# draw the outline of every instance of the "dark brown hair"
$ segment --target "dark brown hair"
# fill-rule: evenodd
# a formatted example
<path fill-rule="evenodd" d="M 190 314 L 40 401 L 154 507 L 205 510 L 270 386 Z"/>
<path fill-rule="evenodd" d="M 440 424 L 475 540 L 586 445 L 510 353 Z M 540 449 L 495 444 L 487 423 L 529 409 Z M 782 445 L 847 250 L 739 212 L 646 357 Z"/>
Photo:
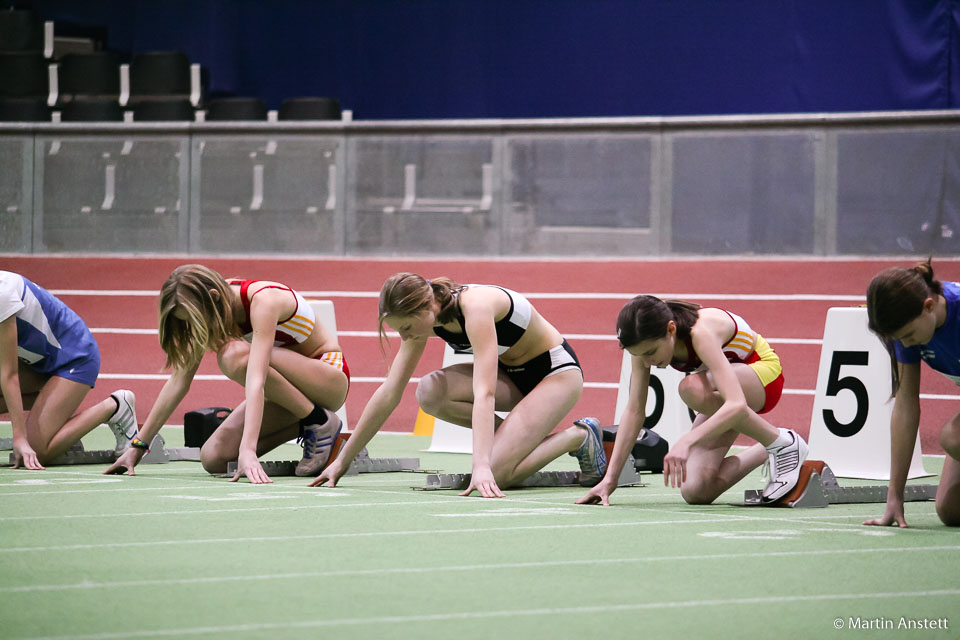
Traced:
<path fill-rule="evenodd" d="M 621 348 L 628 348 L 647 340 L 655 340 L 666 336 L 669 322 L 674 321 L 677 328 L 677 338 L 682 339 L 689 337 L 691 329 L 698 319 L 700 305 L 680 300 L 669 300 L 665 301 L 650 295 L 638 295 L 626 304 L 619 313 L 617 324 L 617 335 Z"/>
<path fill-rule="evenodd" d="M 900 388 L 899 369 L 892 336 L 922 313 L 924 301 L 929 298 L 935 298 L 943 292 L 941 282 L 935 279 L 931 262 L 929 258 L 911 268 L 893 267 L 884 270 L 874 277 L 867 289 L 868 326 L 870 330 L 880 338 L 890 355 L 893 395 Z"/>

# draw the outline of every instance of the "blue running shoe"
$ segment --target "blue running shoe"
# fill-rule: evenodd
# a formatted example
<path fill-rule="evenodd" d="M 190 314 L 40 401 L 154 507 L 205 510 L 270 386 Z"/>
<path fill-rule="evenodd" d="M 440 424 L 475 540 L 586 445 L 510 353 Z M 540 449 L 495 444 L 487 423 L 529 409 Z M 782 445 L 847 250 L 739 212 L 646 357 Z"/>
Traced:
<path fill-rule="evenodd" d="M 309 425 L 304 427 L 304 432 L 301 438 L 304 450 L 303 457 L 295 467 L 295 475 L 300 477 L 315 476 L 323 470 L 329 461 L 335 442 L 342 428 L 341 420 L 336 414 L 324 408 L 327 418 L 323 425 Z"/>
<path fill-rule="evenodd" d="M 593 487 L 602 480 L 607 468 L 607 461 L 603 443 L 603 435 L 598 419 L 591 417 L 585 417 L 575 421 L 574 425 L 584 428 L 587 432 L 585 440 L 578 449 L 570 454 L 578 459 L 580 470 L 579 485 L 586 487 Z"/>

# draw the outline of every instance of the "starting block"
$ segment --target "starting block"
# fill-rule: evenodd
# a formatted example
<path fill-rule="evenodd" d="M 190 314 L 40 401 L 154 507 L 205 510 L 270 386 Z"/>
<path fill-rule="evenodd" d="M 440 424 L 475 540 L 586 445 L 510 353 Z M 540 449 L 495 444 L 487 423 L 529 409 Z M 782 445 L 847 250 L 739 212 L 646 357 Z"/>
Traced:
<path fill-rule="evenodd" d="M 13 438 L 0 438 L 0 450 L 13 450 Z"/>
<path fill-rule="evenodd" d="M 166 448 L 164 440 L 158 433 L 151 442 L 150 451 L 141 458 L 140 464 L 163 464 L 175 461 L 200 461 L 199 448 L 188 447 Z M 111 464 L 117 460 L 117 454 L 113 449 L 97 450 L 85 450 L 80 441 L 70 449 L 53 460 L 48 466 L 91 464 Z M 9 463 L 13 464 L 14 454 L 10 453 Z"/>
<path fill-rule="evenodd" d="M 418 458 L 371 458 L 365 447 L 350 466 L 344 475 L 357 475 L 363 473 L 378 473 L 408 471 L 420 471 L 420 463 Z M 261 465 L 267 475 L 273 477 L 294 476 L 296 467 L 299 461 L 261 461 Z M 350 436 L 350 433 L 341 433 L 337 438 L 331 451 L 330 460 L 334 460 Z M 226 476 L 232 476 L 236 473 L 237 461 L 228 462 Z"/>
<path fill-rule="evenodd" d="M 533 474 L 518 484 L 507 488 L 528 487 L 556 487 L 573 486 L 580 487 L 580 471 L 541 471 Z M 465 490 L 469 485 L 471 478 L 471 474 L 428 474 L 425 486 L 415 486 L 410 488 L 417 490 Z M 633 457 L 629 456 L 620 475 L 617 486 L 643 486 L 640 475 L 637 471 Z"/>
<path fill-rule="evenodd" d="M 631 450 L 635 468 L 638 472 L 647 471 L 654 473 L 662 473 L 664 458 L 669 449 L 669 443 L 658 434 L 646 428 L 643 428 L 638 439 Z M 618 429 L 618 424 L 602 428 L 604 449 L 608 460 L 612 457 L 613 448 Z"/>
<path fill-rule="evenodd" d="M 882 485 L 873 485 L 841 487 L 829 466 L 824 461 L 808 460 L 802 463 L 798 483 L 792 491 L 778 501 L 765 506 L 800 508 L 820 508 L 836 504 L 885 503 L 887 496 L 887 487 Z M 937 485 L 929 484 L 907 484 L 904 493 L 904 501 L 921 501 L 932 500 L 936 498 Z M 746 490 L 745 495 L 745 505 L 750 506 L 761 505 L 762 490 Z"/>

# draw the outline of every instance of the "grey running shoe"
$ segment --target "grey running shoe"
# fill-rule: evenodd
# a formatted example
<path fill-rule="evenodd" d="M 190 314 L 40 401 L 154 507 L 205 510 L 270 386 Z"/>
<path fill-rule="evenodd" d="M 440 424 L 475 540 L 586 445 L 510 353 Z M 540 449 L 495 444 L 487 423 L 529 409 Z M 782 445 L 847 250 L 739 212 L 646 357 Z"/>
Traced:
<path fill-rule="evenodd" d="M 116 438 L 115 452 L 120 453 L 129 447 L 130 441 L 138 432 L 135 404 L 135 394 L 129 390 L 118 390 L 110 395 L 118 402 L 118 410 L 106 421 Z"/>
<path fill-rule="evenodd" d="M 301 440 L 304 450 L 303 457 L 295 469 L 295 475 L 303 477 L 318 475 L 325 467 L 329 461 L 333 446 L 342 428 L 341 420 L 336 414 L 324 408 L 328 420 L 323 425 L 313 425 L 305 426 Z"/>
<path fill-rule="evenodd" d="M 808 447 L 804 440 L 793 430 L 787 430 L 793 438 L 792 442 L 773 450 L 768 450 L 769 458 L 766 464 L 769 465 L 770 478 L 762 494 L 762 503 L 774 503 L 789 493 L 797 485 L 801 465 L 808 456 Z"/>
<path fill-rule="evenodd" d="M 574 425 L 582 427 L 587 431 L 585 440 L 575 452 L 569 454 L 577 458 L 581 469 L 579 482 L 580 486 L 589 487 L 595 486 L 602 480 L 607 468 L 607 461 L 603 443 L 603 435 L 598 419 L 591 417 L 585 417 L 575 421 Z"/>

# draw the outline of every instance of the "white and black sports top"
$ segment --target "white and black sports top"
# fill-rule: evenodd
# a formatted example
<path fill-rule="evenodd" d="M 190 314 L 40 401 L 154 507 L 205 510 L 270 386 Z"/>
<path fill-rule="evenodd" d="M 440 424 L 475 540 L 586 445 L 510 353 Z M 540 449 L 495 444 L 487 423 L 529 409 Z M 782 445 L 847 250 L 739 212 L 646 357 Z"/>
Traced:
<path fill-rule="evenodd" d="M 507 294 L 511 302 L 509 311 L 505 317 L 495 323 L 498 348 L 498 355 L 502 355 L 519 341 L 525 332 L 531 319 L 532 307 L 530 303 L 524 296 L 511 290 L 494 285 L 465 285 L 464 289 L 469 287 L 492 286 L 502 290 Z M 473 348 L 465 332 L 452 332 L 440 327 L 434 327 L 434 333 L 450 345 L 456 353 L 473 353 Z M 465 321 L 458 296 L 456 302 L 456 313 L 455 318 L 459 323 L 461 327 L 465 327 Z"/>

